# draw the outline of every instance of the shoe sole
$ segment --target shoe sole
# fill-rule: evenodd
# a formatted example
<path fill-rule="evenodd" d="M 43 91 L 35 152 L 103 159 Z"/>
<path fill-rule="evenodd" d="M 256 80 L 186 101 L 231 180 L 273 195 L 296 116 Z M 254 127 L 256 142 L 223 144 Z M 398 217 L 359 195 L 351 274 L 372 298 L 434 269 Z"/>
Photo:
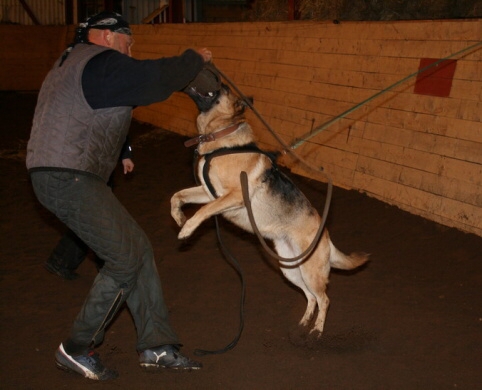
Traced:
<path fill-rule="evenodd" d="M 177 366 L 169 367 L 156 364 L 144 363 L 140 363 L 140 367 L 144 370 L 149 371 L 160 371 L 158 370 L 174 371 L 178 372 L 179 371 L 194 371 L 199 370 L 203 367 L 181 367 Z"/>
<path fill-rule="evenodd" d="M 78 363 L 67 355 L 63 349 L 62 344 L 56 352 L 55 357 L 55 363 L 57 368 L 63 371 L 77 374 L 89 379 L 103 381 L 117 378 L 118 374 L 111 370 L 106 377 L 102 377 L 94 373 Z"/>
<path fill-rule="evenodd" d="M 57 368 L 63 371 L 80 375 L 86 378 L 96 380 L 101 380 L 98 376 L 91 372 L 82 368 L 81 366 L 71 362 L 67 363 L 69 364 L 64 364 L 58 360 L 57 356 L 55 362 Z"/>

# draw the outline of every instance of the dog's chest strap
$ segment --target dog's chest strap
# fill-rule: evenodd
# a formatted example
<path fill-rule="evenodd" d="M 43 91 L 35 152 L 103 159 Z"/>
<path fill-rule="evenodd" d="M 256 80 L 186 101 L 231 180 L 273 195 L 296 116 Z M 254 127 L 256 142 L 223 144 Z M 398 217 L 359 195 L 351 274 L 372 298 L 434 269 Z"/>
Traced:
<path fill-rule="evenodd" d="M 228 148 L 222 148 L 214 151 L 208 154 L 203 156 L 205 159 L 205 163 L 203 167 L 203 172 L 202 172 L 204 181 L 209 190 L 214 197 L 219 198 L 209 178 L 209 172 L 211 160 L 216 157 L 232 154 L 243 153 L 257 153 L 266 155 L 271 160 L 273 165 L 276 165 L 276 161 L 277 153 L 269 152 L 259 149 L 255 143 L 251 143 L 246 145 L 236 147 Z"/>

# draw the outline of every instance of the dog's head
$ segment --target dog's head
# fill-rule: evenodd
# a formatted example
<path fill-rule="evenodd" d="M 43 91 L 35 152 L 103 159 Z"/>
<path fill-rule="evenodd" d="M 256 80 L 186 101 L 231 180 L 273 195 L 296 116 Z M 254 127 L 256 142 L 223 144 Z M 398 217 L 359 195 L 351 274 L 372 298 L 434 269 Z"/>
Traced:
<path fill-rule="evenodd" d="M 218 97 L 222 86 L 221 79 L 215 67 L 211 66 L 210 64 L 206 64 L 202 70 L 198 74 L 195 79 L 190 82 L 182 91 L 186 93 L 193 100 L 200 111 L 203 112 L 209 111 L 212 106 Z"/>
<path fill-rule="evenodd" d="M 199 110 L 201 111 L 197 119 L 198 128 L 200 132 L 209 132 L 234 123 L 240 123 L 245 122 L 245 118 L 244 114 L 247 107 L 251 104 L 252 106 L 252 99 L 248 102 L 240 98 L 235 94 L 231 90 L 227 85 L 222 84 L 220 89 L 217 93 L 215 99 L 213 99 L 208 108 L 206 105 L 205 110 Z"/>
<path fill-rule="evenodd" d="M 221 104 L 225 106 L 222 111 L 228 111 L 234 116 L 242 114 L 247 107 L 252 103 L 252 98 L 249 98 L 249 103 L 232 94 L 228 86 L 221 82 L 221 78 L 215 67 L 211 66 L 207 64 L 190 84 L 183 90 L 195 103 L 201 113 L 206 113 L 213 109 Z"/>

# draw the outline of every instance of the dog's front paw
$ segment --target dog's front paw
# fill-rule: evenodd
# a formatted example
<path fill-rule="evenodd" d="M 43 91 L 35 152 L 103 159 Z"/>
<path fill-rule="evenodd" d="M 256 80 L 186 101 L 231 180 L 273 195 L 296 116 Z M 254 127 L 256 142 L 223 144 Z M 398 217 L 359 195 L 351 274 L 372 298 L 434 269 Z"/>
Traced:
<path fill-rule="evenodd" d="M 186 233 L 185 229 L 184 228 L 182 229 L 181 230 L 178 235 L 178 239 L 181 240 L 188 238 L 191 234 L 192 233 Z"/>
<path fill-rule="evenodd" d="M 188 238 L 192 234 L 196 227 L 191 221 L 192 220 L 187 220 L 181 230 L 178 235 L 178 239 L 184 239 Z"/>

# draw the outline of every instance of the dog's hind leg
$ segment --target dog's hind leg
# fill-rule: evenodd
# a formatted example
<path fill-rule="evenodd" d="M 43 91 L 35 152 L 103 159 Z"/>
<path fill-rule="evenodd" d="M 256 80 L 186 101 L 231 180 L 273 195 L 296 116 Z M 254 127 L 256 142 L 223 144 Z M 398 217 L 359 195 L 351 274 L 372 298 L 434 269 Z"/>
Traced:
<path fill-rule="evenodd" d="M 282 272 L 286 279 L 303 291 L 307 300 L 307 307 L 303 316 L 298 324 L 304 327 L 308 327 L 315 313 L 317 304 L 317 300 L 315 296 L 307 287 L 301 273 L 299 266 L 296 266 L 296 262 L 291 263 L 289 262 L 280 262 L 280 267 Z M 292 258 L 297 255 L 291 244 L 288 240 L 274 240 L 275 249 L 280 257 L 287 258 Z"/>
<path fill-rule="evenodd" d="M 329 299 L 326 293 L 326 289 L 329 281 L 330 265 L 329 259 L 330 253 L 330 247 L 328 244 L 329 237 L 325 233 L 322 237 L 320 242 L 315 250 L 307 260 L 300 265 L 300 272 L 304 282 L 308 289 L 316 298 L 318 309 L 318 313 L 313 327 L 309 333 L 315 336 L 320 337 L 323 331 L 327 311 L 329 304 Z"/>
<path fill-rule="evenodd" d="M 306 286 L 312 294 L 316 297 L 316 301 L 318 308 L 318 313 L 313 327 L 310 331 L 310 334 L 316 334 L 317 337 L 320 337 L 323 331 L 327 311 L 329 304 L 329 299 L 326 293 L 326 287 L 328 283 L 328 278 L 330 269 L 329 265 L 324 265 L 321 270 L 317 267 L 315 268 L 304 264 L 300 266 L 300 273 Z"/>

